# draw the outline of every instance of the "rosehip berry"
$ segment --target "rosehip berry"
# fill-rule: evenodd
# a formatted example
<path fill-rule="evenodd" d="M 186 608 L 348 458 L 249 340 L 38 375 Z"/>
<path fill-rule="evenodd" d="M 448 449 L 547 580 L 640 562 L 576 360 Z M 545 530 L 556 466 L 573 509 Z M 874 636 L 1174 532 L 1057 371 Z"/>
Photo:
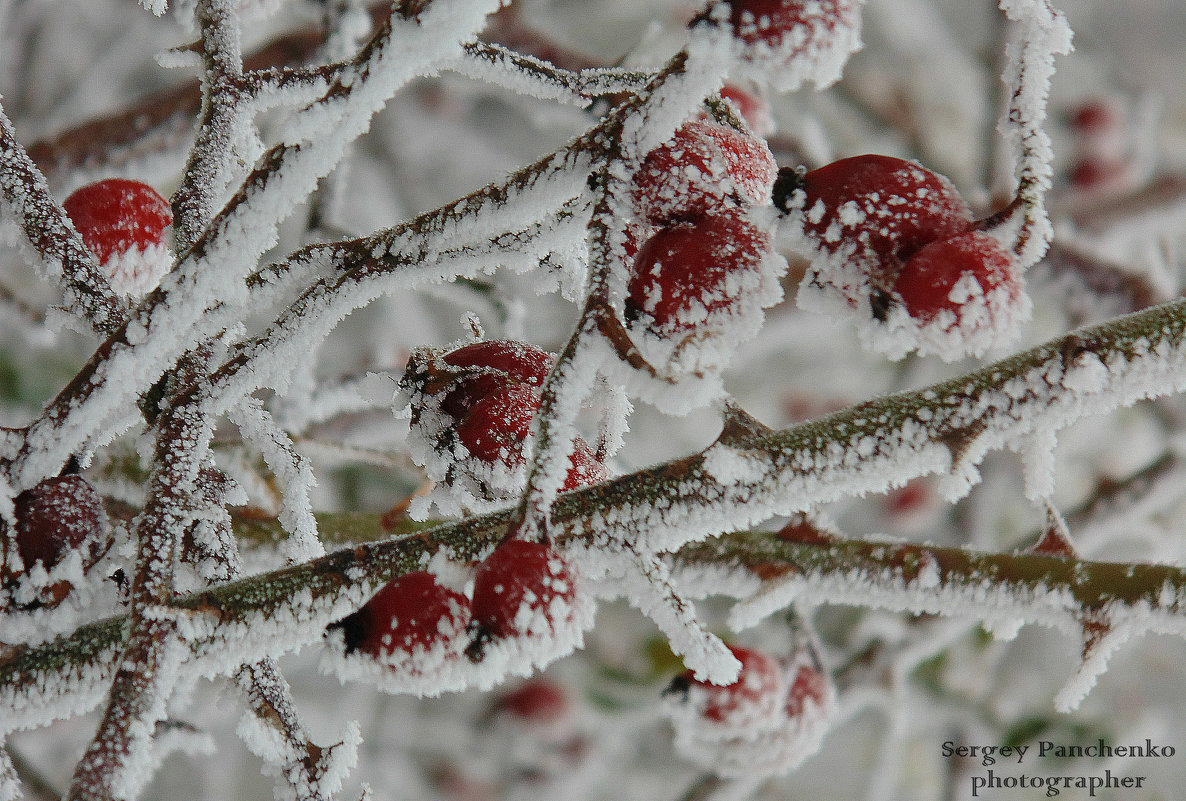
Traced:
<path fill-rule="evenodd" d="M 795 208 L 802 212 L 804 231 L 818 247 L 829 253 L 845 252 L 885 274 L 892 274 L 896 265 L 930 242 L 948 238 L 967 229 L 973 220 L 970 209 L 947 179 L 909 161 L 880 155 L 862 155 L 837 161 L 801 176 L 797 191 L 791 193 L 784 210 Z"/>
<path fill-rule="evenodd" d="M 1018 267 L 1014 257 L 993 237 L 981 231 L 972 231 L 926 245 L 904 263 L 892 286 L 911 318 L 924 324 L 934 320 L 941 312 L 950 311 L 955 315 L 953 323 L 959 322 L 961 307 L 970 300 L 1003 292 L 1007 301 L 1016 300 L 1020 294 Z"/>
<path fill-rule="evenodd" d="M 500 544 L 479 566 L 474 577 L 473 600 L 473 620 L 470 626 L 471 643 L 466 653 L 475 662 L 481 660 L 487 643 L 493 639 L 546 634 L 559 625 L 569 616 L 576 597 L 576 589 L 567 561 L 549 544 L 510 538 Z"/>
<path fill-rule="evenodd" d="M 43 480 L 33 487 L 18 494 L 14 500 L 17 548 L 27 570 L 39 561 L 49 571 L 71 550 L 82 549 L 84 566 L 89 567 L 97 558 L 107 527 L 107 515 L 101 496 L 85 479 L 77 475 L 67 475 Z"/>
<path fill-rule="evenodd" d="M 470 456 L 488 464 L 499 462 L 514 466 L 523 460 L 522 448 L 523 442 L 529 434 L 533 416 L 540 404 L 540 394 L 538 389 L 527 385 L 515 385 L 490 394 L 473 404 L 468 413 L 457 427 L 457 439 L 466 447 Z"/>
<path fill-rule="evenodd" d="M 851 3 L 844 0 L 761 0 L 729 0 L 729 19 L 736 37 L 748 44 L 764 43 L 776 48 L 781 47 L 788 33 L 796 29 L 810 24 L 814 17 L 830 20 L 835 24 L 852 16 L 854 10 Z"/>
<path fill-rule="evenodd" d="M 783 682 L 782 669 L 776 659 L 760 651 L 737 646 L 729 646 L 730 651 L 742 664 L 737 680 L 727 685 L 716 685 L 694 678 L 691 670 L 677 678 L 669 689 L 670 693 L 687 693 L 688 701 L 703 720 L 732 729 L 745 727 L 756 720 L 764 720 L 777 713 L 784 700 L 785 686 Z"/>
<path fill-rule="evenodd" d="M 679 223 L 660 230 L 641 247 L 628 286 L 626 317 L 628 321 L 640 320 L 653 332 L 661 336 L 689 331 L 713 315 L 733 307 L 746 282 L 746 273 L 757 271 L 770 245 L 767 235 L 746 220 L 739 211 L 702 217 L 694 223 Z"/>
<path fill-rule="evenodd" d="M 537 677 L 526 682 L 497 701 L 495 711 L 508 713 L 512 716 L 524 721 L 548 724 L 557 722 L 567 717 L 571 712 L 571 704 L 568 695 L 563 688 L 554 681 L 541 677 Z"/>
<path fill-rule="evenodd" d="M 781 92 L 797 89 L 808 78 L 821 88 L 837 80 L 848 56 L 860 46 L 860 0 L 732 0 L 727 3 L 714 3 L 704 12 L 693 19 L 692 24 L 718 24 L 724 21 L 729 23 L 742 65 L 756 70 L 760 78 L 771 81 Z"/>
<path fill-rule="evenodd" d="M 441 585 L 431 572 L 415 571 L 400 576 L 387 584 L 358 610 L 333 626 L 343 630 L 347 653 L 358 651 L 387 663 L 408 667 L 408 661 L 421 654 L 460 637 L 469 621 L 469 601 L 465 596 Z"/>
<path fill-rule="evenodd" d="M 706 214 L 720 212 L 733 202 L 745 206 L 766 203 L 778 169 L 765 142 L 726 126 L 705 120 L 694 120 L 683 124 L 669 141 L 649 152 L 634 177 L 632 188 L 633 203 L 640 215 L 655 225 L 696 219 Z"/>
<path fill-rule="evenodd" d="M 828 678 L 813 665 L 801 664 L 791 684 L 786 701 L 786 713 L 791 719 L 800 718 L 810 707 L 821 711 L 831 703 L 832 689 Z"/>
<path fill-rule="evenodd" d="M 570 468 L 565 481 L 562 487 L 562 491 L 568 491 L 599 482 L 605 479 L 608 474 L 604 463 L 598 460 L 595 454 L 583 438 L 577 437 L 574 441 L 574 449 L 570 459 Z"/>
<path fill-rule="evenodd" d="M 536 387 L 541 386 L 553 363 L 552 355 L 528 343 L 508 340 L 492 340 L 473 343 L 454 350 L 444 355 L 441 359 L 448 365 L 467 371 L 447 392 L 441 404 L 442 410 L 460 420 L 477 401 L 484 397 L 513 384 L 525 384 Z"/>
<path fill-rule="evenodd" d="M 169 203 L 151 187 L 137 181 L 111 178 L 79 188 L 66 199 L 63 206 L 88 247 L 101 263 L 105 263 L 114 255 L 121 255 L 133 249 L 145 249 L 163 244 L 173 219 Z"/>

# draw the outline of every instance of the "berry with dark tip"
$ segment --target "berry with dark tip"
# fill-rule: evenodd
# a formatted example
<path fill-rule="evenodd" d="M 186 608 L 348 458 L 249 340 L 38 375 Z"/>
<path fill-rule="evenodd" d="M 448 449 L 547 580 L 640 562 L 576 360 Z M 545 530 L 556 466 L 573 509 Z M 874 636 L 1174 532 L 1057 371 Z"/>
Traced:
<path fill-rule="evenodd" d="M 509 538 L 500 544 L 478 567 L 474 579 L 470 647 L 465 651 L 473 661 L 480 661 L 490 640 L 544 634 L 562 625 L 564 618 L 569 615 L 576 597 L 576 589 L 569 565 L 562 555 L 549 544 Z"/>
<path fill-rule="evenodd" d="M 405 662 L 421 652 L 426 652 L 462 636 L 469 621 L 469 600 L 462 594 L 440 584 L 431 572 L 414 570 L 389 582 L 357 611 L 333 626 L 343 630 L 347 653 L 360 652 L 385 662 Z"/>
<path fill-rule="evenodd" d="M 804 232 L 820 248 L 829 253 L 844 251 L 882 275 L 892 275 L 898 265 L 928 243 L 951 237 L 967 229 L 974 222 L 970 209 L 947 179 L 912 162 L 882 155 L 862 155 L 837 161 L 799 176 L 788 201 L 802 212 Z"/>

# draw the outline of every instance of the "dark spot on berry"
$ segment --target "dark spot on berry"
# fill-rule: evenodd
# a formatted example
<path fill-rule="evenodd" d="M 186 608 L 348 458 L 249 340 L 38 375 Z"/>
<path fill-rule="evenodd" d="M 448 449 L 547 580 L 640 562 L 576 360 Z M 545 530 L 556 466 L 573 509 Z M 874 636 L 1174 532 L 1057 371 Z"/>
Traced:
<path fill-rule="evenodd" d="M 343 631 L 346 653 L 349 654 L 358 649 L 367 635 L 368 628 L 360 612 L 355 612 L 339 621 L 330 625 L 326 628 L 327 633 L 339 629 Z"/>
<path fill-rule="evenodd" d="M 879 288 L 874 288 L 871 293 L 869 301 L 872 316 L 879 322 L 885 322 L 894 303 L 892 296 L 887 292 Z"/>
<path fill-rule="evenodd" d="M 470 641 L 464 651 L 465 656 L 474 664 L 478 664 L 484 659 L 486 647 L 494 638 L 488 627 L 476 622 L 472 622 L 469 627 Z"/>
<path fill-rule="evenodd" d="M 668 687 L 663 690 L 662 695 L 665 697 L 678 695 L 681 699 L 686 700 L 692 682 L 684 675 L 681 674 L 672 679 Z"/>
<path fill-rule="evenodd" d="M 785 213 L 790 212 L 789 204 L 791 195 L 797 190 L 805 187 L 804 174 L 801 168 L 781 167 L 778 172 L 772 188 L 772 201 L 776 208 Z"/>

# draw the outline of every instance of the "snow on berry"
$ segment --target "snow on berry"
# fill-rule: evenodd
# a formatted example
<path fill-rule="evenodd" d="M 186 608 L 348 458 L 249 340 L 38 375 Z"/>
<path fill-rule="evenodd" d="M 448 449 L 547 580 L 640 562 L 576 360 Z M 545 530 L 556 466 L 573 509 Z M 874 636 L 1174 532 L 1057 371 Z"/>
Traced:
<path fill-rule="evenodd" d="M 479 565 L 474 578 L 470 642 L 465 654 L 483 669 L 478 683 L 486 689 L 507 674 L 529 675 L 533 667 L 541 667 L 583 645 L 583 631 L 591 626 L 595 603 L 579 588 L 571 563 L 550 544 L 512 538 L 503 542 Z"/>
<path fill-rule="evenodd" d="M 737 57 L 745 73 L 758 80 L 768 81 L 781 92 L 793 91 L 809 80 L 821 89 L 837 81 L 849 56 L 860 47 L 860 8 L 863 0 L 732 0 L 727 3 L 715 3 L 694 21 L 727 22 L 731 27 Z"/>
<path fill-rule="evenodd" d="M 675 731 L 675 750 L 686 758 L 725 778 L 762 777 L 786 773 L 817 751 L 835 702 L 834 690 L 808 650 L 800 649 L 787 658 L 779 658 L 755 649 L 729 646 L 742 665 L 737 681 L 727 685 L 716 685 L 694 679 L 688 673 L 677 678 L 668 689 L 666 707 Z"/>
<path fill-rule="evenodd" d="M 429 348 L 413 353 L 399 387 L 408 398 L 411 417 L 409 444 L 415 462 L 424 466 L 430 478 L 440 483 L 447 494 L 435 493 L 430 497 L 448 514 L 457 503 L 472 509 L 482 509 L 503 503 L 521 491 L 526 479 L 526 457 L 532 441 L 532 421 L 541 403 L 540 388 L 553 363 L 552 355 L 527 343 L 503 340 L 472 343 L 442 354 Z M 582 438 L 576 437 L 563 490 L 569 490 L 605 479 L 605 467 Z"/>
<path fill-rule="evenodd" d="M 16 542 L 18 551 L 26 570 L 39 561 L 47 571 L 55 566 L 68 552 L 77 549 L 83 553 L 84 563 L 89 566 L 96 559 L 107 529 L 107 514 L 99 493 L 80 475 L 67 475 L 43 480 L 33 487 L 18 494 L 14 501 Z"/>
<path fill-rule="evenodd" d="M 468 369 L 468 374 L 458 380 L 448 391 L 442 401 L 442 409 L 457 419 L 462 418 L 477 400 L 509 385 L 517 383 L 538 387 L 542 384 L 554 361 L 550 354 L 528 343 L 510 340 L 491 340 L 469 344 L 444 354 L 441 358 L 444 363 L 456 368 Z"/>
<path fill-rule="evenodd" d="M 457 439 L 473 458 L 488 465 L 500 465 L 512 468 L 523 463 L 523 444 L 529 433 L 533 416 L 540 404 L 539 390 L 529 386 L 518 385 L 489 394 L 475 403 L 456 429 Z"/>
<path fill-rule="evenodd" d="M 41 642 L 75 626 L 93 607 L 96 582 L 87 581 L 88 575 L 112 545 L 112 532 L 102 498 L 90 483 L 77 474 L 45 479 L 12 499 L 16 524 L 11 528 L 14 549 L 0 548 L 0 608 L 6 613 L 0 616 L 0 642 Z M 9 538 L 8 524 L 0 520 L 0 538 Z"/>
<path fill-rule="evenodd" d="M 764 319 L 762 309 L 782 299 L 778 279 L 786 268 L 785 261 L 772 250 L 768 234 L 745 213 L 733 210 L 662 228 L 641 246 L 629 281 L 625 315 L 632 335 L 648 362 L 674 377 L 714 372 L 726 364 L 736 347 L 756 334 Z"/>
<path fill-rule="evenodd" d="M 135 296 L 143 295 L 154 288 L 169 267 L 172 257 L 167 241 L 172 220 L 172 213 L 168 202 L 150 186 L 134 180 L 110 178 L 78 188 L 64 201 L 63 206 L 86 245 L 95 254 L 116 293 Z"/>
<path fill-rule="evenodd" d="M 634 177 L 631 189 L 633 202 L 639 216 L 658 226 L 697 219 L 706 214 L 718 213 L 732 205 L 761 205 L 768 202 L 777 170 L 773 157 L 764 141 L 718 123 L 706 120 L 692 120 L 681 126 L 669 141 L 649 152 Z"/>
<path fill-rule="evenodd" d="M 1020 272 L 1010 254 L 987 233 L 971 231 L 974 222 L 970 209 L 947 179 L 911 162 L 878 154 L 846 158 L 797 177 L 783 172 L 775 188 L 775 204 L 788 214 L 785 231 L 792 247 L 812 260 L 796 298 L 801 308 L 855 318 L 862 340 L 871 348 L 897 358 L 914 349 L 951 360 L 970 353 L 979 354 L 1013 334 L 1028 317 L 1029 305 L 1021 290 Z M 935 248 L 915 259 L 928 245 Z"/>
<path fill-rule="evenodd" d="M 981 231 L 972 231 L 923 246 L 903 264 L 892 285 L 894 307 L 886 314 L 887 342 L 900 342 L 901 350 L 917 349 L 920 354 L 936 353 L 950 361 L 967 353 L 981 353 L 989 347 L 1014 335 L 1028 316 L 1030 306 L 1022 290 L 1020 272 L 1015 257 L 990 235 Z"/>
<path fill-rule="evenodd" d="M 780 714 L 786 690 L 780 666 L 773 657 L 761 651 L 737 646 L 728 647 L 741 664 L 737 680 L 727 685 L 718 685 L 696 679 L 690 670 L 677 678 L 670 689 L 671 693 L 682 695 L 679 702 L 684 710 L 709 724 L 708 730 L 724 737 L 763 726 L 764 722 Z"/>
<path fill-rule="evenodd" d="M 371 681 L 386 692 L 432 695 L 465 687 L 472 671 L 462 654 L 467 640 L 465 634 L 470 617 L 470 601 L 465 595 L 443 585 L 433 573 L 421 570 L 407 573 L 389 582 L 357 611 L 329 627 L 331 650 L 325 665 L 341 678 Z"/>

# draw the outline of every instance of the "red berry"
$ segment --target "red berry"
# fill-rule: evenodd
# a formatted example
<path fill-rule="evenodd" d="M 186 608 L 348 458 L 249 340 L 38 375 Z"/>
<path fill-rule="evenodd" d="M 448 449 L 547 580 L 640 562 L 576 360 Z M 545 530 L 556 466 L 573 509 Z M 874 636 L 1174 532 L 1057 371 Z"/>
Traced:
<path fill-rule="evenodd" d="M 742 287 L 740 280 L 744 271 L 757 270 L 770 246 L 767 235 L 747 221 L 739 211 L 703 217 L 694 223 L 679 223 L 660 230 L 640 248 L 629 283 L 626 314 L 628 320 L 642 319 L 648 328 L 661 336 L 691 330 L 712 314 L 732 308 Z"/>
<path fill-rule="evenodd" d="M 478 400 L 512 384 L 526 384 L 537 387 L 541 385 L 551 368 L 553 361 L 552 355 L 528 343 L 509 340 L 493 340 L 470 344 L 445 354 L 441 360 L 453 367 L 470 371 L 448 390 L 441 404 L 442 410 L 460 420 Z"/>
<path fill-rule="evenodd" d="M 801 664 L 791 685 L 786 702 L 786 710 L 788 717 L 793 719 L 801 716 L 809 704 L 820 710 L 828 705 L 831 693 L 829 679 L 814 666 L 806 664 Z"/>
<path fill-rule="evenodd" d="M 819 247 L 831 253 L 846 249 L 875 269 L 891 274 L 899 261 L 903 261 L 926 244 L 953 236 L 968 228 L 973 220 L 970 210 L 954 188 L 945 178 L 909 161 L 880 155 L 864 155 L 839 160 L 801 176 L 798 192 L 792 193 L 789 200 L 804 216 L 804 231 Z"/>
<path fill-rule="evenodd" d="M 754 133 L 760 136 L 766 136 L 773 130 L 774 126 L 770 105 L 764 99 L 733 84 L 725 84 L 720 91 L 721 97 L 730 101 Z"/>
<path fill-rule="evenodd" d="M 767 717 L 775 712 L 783 698 L 784 687 L 781 667 L 775 659 L 763 652 L 738 646 L 729 646 L 730 651 L 742 664 L 737 680 L 727 685 L 717 685 L 695 679 L 690 671 L 681 678 L 689 689 L 696 688 L 700 698 L 692 700 L 699 704 L 698 711 L 705 720 L 731 727 L 742 726 L 755 719 Z"/>
<path fill-rule="evenodd" d="M 763 43 L 781 49 L 789 32 L 810 24 L 814 17 L 832 21 L 833 26 L 840 23 L 849 24 L 848 20 L 854 15 L 853 3 L 843 0 L 729 0 L 729 19 L 736 37 L 747 44 Z"/>
<path fill-rule="evenodd" d="M 514 465 L 522 461 L 522 445 L 530 430 L 532 419 L 540 404 L 540 390 L 528 385 L 515 385 L 488 395 L 474 404 L 457 428 L 457 438 L 466 447 L 470 456 L 488 464 L 499 462 Z"/>
<path fill-rule="evenodd" d="M 1097 98 L 1086 102 L 1074 109 L 1069 117 L 1069 124 L 1076 131 L 1085 134 L 1097 134 L 1101 132 L 1109 132 L 1125 126 L 1125 119 L 1122 111 L 1117 102 L 1109 98 Z"/>
<path fill-rule="evenodd" d="M 173 218 L 169 203 L 151 187 L 137 181 L 111 178 L 79 188 L 68 197 L 63 205 L 87 247 L 94 253 L 100 263 L 105 263 L 113 256 L 121 255 L 133 249 L 144 249 L 164 243 Z"/>
<path fill-rule="evenodd" d="M 346 652 L 358 651 L 380 659 L 390 660 L 393 655 L 404 658 L 432 649 L 437 644 L 461 635 L 469 620 L 469 601 L 465 596 L 439 584 L 432 572 L 415 571 L 403 575 L 388 583 L 359 610 L 335 625 L 344 629 Z"/>
<path fill-rule="evenodd" d="M 981 231 L 972 231 L 926 245 L 905 262 L 892 286 L 911 317 L 924 324 L 932 320 L 943 311 L 952 311 L 958 319 L 961 306 L 978 294 L 985 295 L 1003 289 L 1011 301 L 1020 295 L 1018 268 L 1014 257 L 993 237 Z M 976 287 L 960 280 L 969 277 Z"/>
<path fill-rule="evenodd" d="M 931 502 L 932 498 L 929 485 L 920 479 L 914 479 L 902 486 L 891 490 L 887 493 L 884 502 L 885 510 L 892 516 L 907 516 L 926 508 Z"/>
<path fill-rule="evenodd" d="M 496 707 L 498 711 L 504 711 L 521 720 L 537 723 L 555 723 L 567 717 L 571 711 L 571 705 L 568 695 L 563 688 L 554 681 L 541 677 L 537 677 L 526 682 L 500 699 Z"/>
<path fill-rule="evenodd" d="M 570 459 L 570 468 L 561 491 L 568 491 L 599 482 L 605 479 L 608 474 L 604 464 L 598 460 L 595 454 L 583 438 L 577 437 L 574 442 L 574 449 Z"/>
<path fill-rule="evenodd" d="M 545 633 L 567 615 L 576 597 L 575 586 L 566 560 L 549 544 L 510 538 L 500 544 L 479 566 L 474 577 L 472 641 L 467 653 L 476 661 L 481 659 L 485 643 L 492 638 L 504 638 Z"/>
<path fill-rule="evenodd" d="M 57 564 L 66 553 L 74 549 L 84 548 L 84 565 L 93 564 L 106 530 L 107 516 L 103 502 L 97 491 L 83 478 L 77 475 L 68 475 L 43 480 L 35 486 L 18 494 L 14 500 L 17 548 L 27 570 L 39 560 L 47 570 Z"/>
<path fill-rule="evenodd" d="M 665 225 L 674 221 L 695 219 L 705 214 L 719 212 L 735 201 L 745 205 L 763 204 L 767 201 L 778 169 L 765 143 L 732 128 L 704 120 L 694 120 L 683 124 L 669 141 L 648 153 L 634 178 L 632 189 L 633 202 L 640 215 L 655 225 Z"/>

